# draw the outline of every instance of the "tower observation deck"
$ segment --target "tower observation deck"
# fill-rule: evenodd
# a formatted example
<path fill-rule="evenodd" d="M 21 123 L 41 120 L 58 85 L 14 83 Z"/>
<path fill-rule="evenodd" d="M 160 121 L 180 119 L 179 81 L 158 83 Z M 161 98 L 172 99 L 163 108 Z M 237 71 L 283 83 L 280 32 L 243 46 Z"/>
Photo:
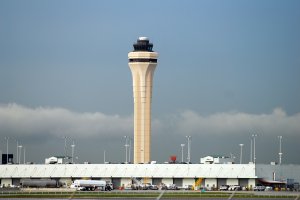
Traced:
<path fill-rule="evenodd" d="M 134 51 L 129 52 L 128 56 L 129 62 L 129 66 L 132 74 L 133 86 L 134 110 L 134 163 L 147 163 L 151 161 L 151 111 L 152 89 L 152 85 L 154 72 L 157 64 L 157 60 L 158 54 L 152 50 L 153 44 L 148 41 L 150 40 L 146 37 L 140 37 L 134 45 L 133 43 Z"/>

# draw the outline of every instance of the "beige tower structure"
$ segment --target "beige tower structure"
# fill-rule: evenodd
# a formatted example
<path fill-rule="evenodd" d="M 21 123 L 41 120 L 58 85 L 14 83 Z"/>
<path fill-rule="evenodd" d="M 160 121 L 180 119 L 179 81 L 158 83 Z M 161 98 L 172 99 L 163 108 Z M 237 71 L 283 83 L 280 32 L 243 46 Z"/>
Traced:
<path fill-rule="evenodd" d="M 129 62 L 129 66 L 132 72 L 133 86 L 134 108 L 134 163 L 146 163 L 150 162 L 151 158 L 151 110 L 152 88 L 152 84 L 154 72 L 157 65 L 157 60 L 158 54 L 152 51 L 153 44 L 149 43 L 149 39 L 146 37 L 139 37 L 138 41 L 133 46 L 134 50 L 128 54 Z"/>

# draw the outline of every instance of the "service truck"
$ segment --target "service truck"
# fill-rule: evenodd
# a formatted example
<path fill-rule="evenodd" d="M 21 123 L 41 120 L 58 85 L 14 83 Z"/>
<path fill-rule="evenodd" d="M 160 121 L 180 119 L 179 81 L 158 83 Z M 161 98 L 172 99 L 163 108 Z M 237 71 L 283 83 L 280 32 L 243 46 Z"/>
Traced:
<path fill-rule="evenodd" d="M 63 186 L 63 183 L 57 180 L 53 179 L 24 179 L 20 181 L 20 185 L 24 188 L 28 187 L 43 188 L 58 188 Z"/>
<path fill-rule="evenodd" d="M 85 191 L 85 190 L 89 191 L 93 191 L 98 189 L 99 190 L 105 191 L 109 190 L 109 191 L 113 189 L 110 183 L 108 183 L 104 180 L 83 180 L 77 179 L 79 180 L 74 180 L 74 181 L 71 186 L 71 188 L 75 188 L 77 190 L 81 190 Z"/>

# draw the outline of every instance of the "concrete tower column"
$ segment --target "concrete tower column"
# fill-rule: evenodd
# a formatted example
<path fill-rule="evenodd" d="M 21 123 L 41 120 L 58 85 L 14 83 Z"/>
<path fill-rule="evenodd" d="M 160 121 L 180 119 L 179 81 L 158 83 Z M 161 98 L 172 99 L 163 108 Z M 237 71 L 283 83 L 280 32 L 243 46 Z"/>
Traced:
<path fill-rule="evenodd" d="M 136 41 L 138 42 L 133 45 L 134 51 L 128 53 L 129 62 L 129 66 L 132 74 L 133 84 L 134 111 L 134 163 L 145 163 L 150 162 L 151 158 L 151 110 L 152 88 L 152 84 L 154 72 L 157 64 L 157 60 L 158 54 L 152 51 L 153 44 L 149 43 L 149 39 L 145 37 L 141 37 Z"/>

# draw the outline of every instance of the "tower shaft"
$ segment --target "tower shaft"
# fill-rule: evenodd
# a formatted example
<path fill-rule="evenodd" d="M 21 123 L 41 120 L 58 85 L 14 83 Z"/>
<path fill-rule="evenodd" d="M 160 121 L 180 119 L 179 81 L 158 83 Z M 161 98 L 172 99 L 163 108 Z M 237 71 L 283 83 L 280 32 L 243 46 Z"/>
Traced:
<path fill-rule="evenodd" d="M 146 163 L 151 161 L 151 110 L 152 88 L 152 84 L 154 72 L 157 64 L 157 53 L 150 51 L 139 50 L 128 53 L 129 61 L 129 66 L 132 74 L 133 84 L 134 111 L 134 163 Z M 138 46 L 140 41 L 138 39 Z"/>

